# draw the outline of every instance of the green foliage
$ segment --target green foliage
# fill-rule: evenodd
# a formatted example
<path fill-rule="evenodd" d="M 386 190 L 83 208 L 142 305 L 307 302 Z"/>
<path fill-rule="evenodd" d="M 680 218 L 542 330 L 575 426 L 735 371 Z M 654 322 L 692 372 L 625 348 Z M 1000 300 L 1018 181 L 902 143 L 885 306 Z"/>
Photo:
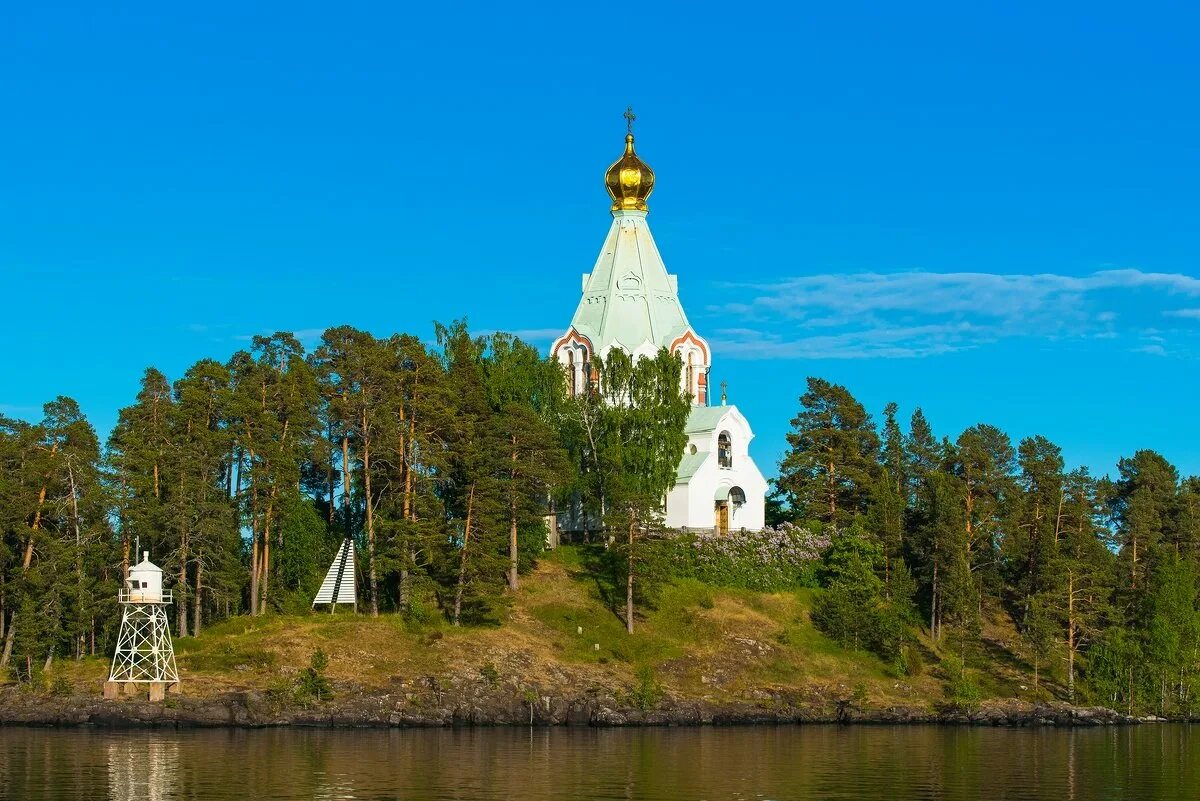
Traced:
<path fill-rule="evenodd" d="M 901 650 L 901 665 L 904 675 L 911 677 L 918 677 L 924 674 L 925 668 L 924 661 L 920 651 L 916 646 L 909 644 L 903 646 Z"/>
<path fill-rule="evenodd" d="M 322 650 L 318 649 L 311 654 L 309 666 L 302 670 L 294 683 L 293 698 L 296 703 L 302 706 L 318 703 L 333 698 L 332 686 L 325 674 L 328 664 L 328 658 Z"/>
<path fill-rule="evenodd" d="M 73 687 L 71 682 L 65 675 L 55 674 L 51 680 L 49 689 L 51 694 L 58 697 L 70 697 L 73 693 Z"/>
<path fill-rule="evenodd" d="M 894 605 L 885 599 L 884 584 L 877 574 L 884 561 L 882 548 L 868 536 L 857 521 L 852 527 L 834 536 L 824 556 L 822 574 L 827 590 L 815 597 L 811 620 L 817 628 L 846 647 L 872 651 L 888 662 L 898 659 L 904 630 L 900 617 Z"/>
<path fill-rule="evenodd" d="M 864 509 L 872 479 L 877 470 L 878 439 L 869 415 L 845 387 L 811 376 L 807 383 L 807 390 L 800 398 L 801 411 L 791 422 L 792 430 L 786 437 L 791 449 L 781 461 L 776 485 L 798 519 L 816 520 L 835 525 L 845 524 Z"/>
<path fill-rule="evenodd" d="M 230 641 L 225 641 L 214 647 L 192 653 L 191 642 L 184 640 L 176 643 L 176 651 L 180 665 L 192 670 L 211 672 L 234 672 L 246 669 L 268 669 L 274 667 L 276 662 L 276 655 L 271 651 L 261 648 L 239 646 Z"/>
<path fill-rule="evenodd" d="M 714 537 L 663 531 L 662 496 L 673 485 L 691 404 L 679 391 L 681 361 L 667 350 L 637 362 L 618 350 L 595 362 L 586 388 L 567 399 L 560 365 L 511 335 L 473 336 L 462 320 L 437 329 L 437 348 L 408 333 L 382 338 L 348 327 L 329 328 L 312 354 L 286 331 L 258 337 L 224 363 L 202 358 L 174 380 L 149 368 L 103 449 L 75 401 L 56 397 L 35 422 L 0 417 L 0 573 L 5 615 L 0 670 L 33 685 L 63 660 L 112 652 L 119 612 L 114 596 L 137 543 L 165 570 L 181 663 L 193 670 L 273 669 L 270 653 L 249 647 L 189 647 L 201 627 L 230 635 L 245 628 L 243 613 L 305 613 L 339 542 L 348 535 L 357 544 L 360 609 L 403 614 L 405 628 L 433 644 L 443 620 L 490 625 L 502 620 L 520 581 L 544 555 L 546 514 L 571 507 L 594 529 L 595 550 L 571 569 L 587 573 L 614 615 L 579 622 L 606 635 L 602 652 L 571 641 L 580 658 L 645 662 L 662 656 L 640 639 L 619 634 L 619 622 L 652 615 L 683 642 L 703 632 L 717 606 L 712 587 L 804 594 L 816 585 L 811 618 L 833 641 L 794 624 L 780 636 L 802 649 L 845 647 L 876 652 L 911 676 L 924 669 L 905 627 L 924 627 L 933 650 L 981 660 L 984 621 L 1001 614 L 1022 634 L 1031 673 L 1054 672 L 1050 691 L 1142 713 L 1187 714 L 1194 710 L 1200 663 L 1200 477 L 1183 477 L 1162 455 L 1144 449 L 1120 461 L 1112 481 L 1079 469 L 1067 473 L 1060 448 L 1036 434 L 1014 445 L 1004 432 L 981 422 L 953 437 L 939 436 L 919 408 L 902 432 L 895 403 L 883 409 L 881 430 L 846 388 L 813 377 L 801 398 L 768 512 L 777 530 Z"/>
<path fill-rule="evenodd" d="M 1057 643 L 1057 635 L 1060 630 L 1059 624 L 1051 617 L 1045 598 L 1039 597 L 1033 600 L 1022 636 L 1034 666 L 1034 678 L 1035 688 L 1040 686 L 1041 672 L 1046 664 L 1052 661 Z"/>
<path fill-rule="evenodd" d="M 489 686 L 497 683 L 500 677 L 497 669 L 492 662 L 488 662 L 479 668 L 479 674 L 482 680 Z"/>
<path fill-rule="evenodd" d="M 282 601 L 273 601 L 282 611 L 296 613 L 301 611 L 310 604 L 335 554 L 338 543 L 331 541 L 325 521 L 321 519 L 314 505 L 306 499 L 294 499 L 283 513 L 280 522 L 281 540 L 275 552 L 275 567 L 282 590 L 291 591 L 291 595 L 298 596 L 298 601 L 291 604 L 293 608 L 285 609 Z M 305 607 L 295 608 L 302 601 Z"/>
<path fill-rule="evenodd" d="M 946 679 L 946 697 L 950 705 L 961 712 L 972 713 L 979 708 L 982 698 L 982 692 L 978 684 L 968 672 L 962 660 L 954 656 L 947 656 L 942 663 L 942 671 Z"/>
<path fill-rule="evenodd" d="M 694 578 L 711 585 L 769 592 L 785 591 L 801 587 L 816 587 L 821 554 L 829 542 L 823 526 L 816 523 L 800 526 L 787 523 L 778 528 L 759 532 L 735 531 L 719 536 L 690 532 L 674 536 L 668 542 L 667 566 L 672 576 Z"/>
<path fill-rule="evenodd" d="M 656 675 L 653 667 L 648 664 L 643 664 L 637 667 L 636 676 L 636 682 L 630 693 L 630 700 L 635 706 L 644 711 L 648 711 L 658 706 L 665 694 L 664 690 Z"/>

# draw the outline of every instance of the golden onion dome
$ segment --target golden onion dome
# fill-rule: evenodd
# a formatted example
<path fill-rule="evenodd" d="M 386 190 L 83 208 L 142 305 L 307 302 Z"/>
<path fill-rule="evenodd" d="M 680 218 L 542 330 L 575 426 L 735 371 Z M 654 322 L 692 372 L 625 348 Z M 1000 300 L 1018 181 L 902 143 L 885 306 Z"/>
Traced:
<path fill-rule="evenodd" d="M 636 155 L 634 148 L 634 137 L 632 133 L 628 133 L 625 139 L 626 144 L 624 154 L 606 170 L 605 179 L 606 188 L 613 199 L 612 211 L 627 210 L 648 211 L 646 201 L 654 187 L 654 171 Z"/>

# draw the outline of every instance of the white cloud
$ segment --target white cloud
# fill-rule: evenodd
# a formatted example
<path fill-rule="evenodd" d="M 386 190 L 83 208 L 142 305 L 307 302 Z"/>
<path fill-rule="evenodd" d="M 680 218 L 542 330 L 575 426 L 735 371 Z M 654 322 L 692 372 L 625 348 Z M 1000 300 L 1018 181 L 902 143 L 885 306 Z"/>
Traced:
<path fill-rule="evenodd" d="M 721 351 L 740 358 L 892 358 L 929 356 L 972 348 L 1005 338 L 1032 337 L 1055 340 L 1077 338 L 1097 339 L 1144 338 L 1164 332 L 1150 330 L 1162 316 L 1200 319 L 1200 309 L 1163 310 L 1165 305 L 1178 305 L 1178 297 L 1200 297 L 1200 279 L 1184 275 L 1124 269 L 1099 271 L 1087 275 L 902 272 L 810 275 L 769 283 L 726 284 L 722 287 L 736 298 L 707 310 L 744 326 L 717 331 L 714 343 Z"/>

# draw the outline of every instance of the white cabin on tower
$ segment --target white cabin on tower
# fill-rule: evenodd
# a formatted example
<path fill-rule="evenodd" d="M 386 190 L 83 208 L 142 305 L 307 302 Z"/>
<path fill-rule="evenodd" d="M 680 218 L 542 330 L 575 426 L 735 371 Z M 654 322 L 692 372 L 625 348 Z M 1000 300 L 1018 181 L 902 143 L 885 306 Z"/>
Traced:
<path fill-rule="evenodd" d="M 110 673 L 104 685 L 104 698 L 114 699 L 123 691 L 131 695 L 140 687 L 148 687 L 150 700 L 163 700 L 165 691 L 179 692 L 179 678 L 165 609 L 172 601 L 171 592 L 163 589 L 163 571 L 150 561 L 148 552 L 144 552 L 141 562 L 129 568 L 124 586 L 118 590 L 118 600 L 122 609 L 122 619 Z"/>
<path fill-rule="evenodd" d="M 748 453 L 753 431 L 736 406 L 710 406 L 711 351 L 707 342 L 693 330 L 679 301 L 677 276 L 668 273 L 648 226 L 646 201 L 654 187 L 654 173 L 635 153 L 632 131 L 627 134 L 624 155 L 605 172 L 605 183 L 612 200 L 612 223 L 592 272 L 582 275 L 582 296 L 568 331 L 553 344 L 551 351 L 567 372 L 569 392 L 582 393 L 594 379 L 590 365 L 593 356 L 605 357 L 615 347 L 635 358 L 655 355 L 662 346 L 681 356 L 680 389 L 692 396 L 694 406 L 685 430 L 689 440 L 680 462 L 676 482 L 666 498 L 666 526 L 673 528 L 701 530 L 762 529 L 767 483 Z"/>

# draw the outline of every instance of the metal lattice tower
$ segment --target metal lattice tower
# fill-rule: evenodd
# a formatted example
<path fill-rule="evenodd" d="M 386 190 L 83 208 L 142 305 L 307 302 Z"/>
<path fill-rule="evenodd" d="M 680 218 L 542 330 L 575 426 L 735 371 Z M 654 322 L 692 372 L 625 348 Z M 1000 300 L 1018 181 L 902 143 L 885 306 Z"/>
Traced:
<path fill-rule="evenodd" d="M 126 586 L 118 592 L 123 611 L 121 625 L 109 678 L 110 684 L 149 683 L 161 686 L 178 684 L 179 679 L 165 607 L 172 602 L 171 592 L 162 590 L 162 570 L 149 562 L 147 553 L 140 564 L 130 568 Z"/>
<path fill-rule="evenodd" d="M 123 601 L 123 613 L 120 631 L 109 679 L 114 682 L 159 682 L 171 684 L 179 681 L 165 607 L 170 601 L 170 595 L 168 590 L 165 601 L 158 603 L 142 603 Z"/>

